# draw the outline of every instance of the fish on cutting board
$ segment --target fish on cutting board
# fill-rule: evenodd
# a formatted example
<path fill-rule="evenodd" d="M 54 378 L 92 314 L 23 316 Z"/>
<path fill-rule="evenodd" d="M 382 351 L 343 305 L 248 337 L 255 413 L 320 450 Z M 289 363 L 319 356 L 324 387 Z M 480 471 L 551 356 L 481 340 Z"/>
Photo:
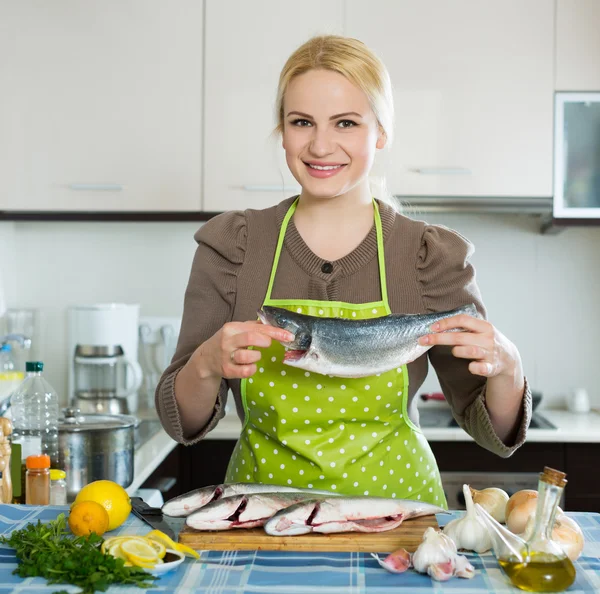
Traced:
<path fill-rule="evenodd" d="M 313 491 L 309 493 L 301 492 L 277 493 L 264 493 L 239 495 L 223 498 L 210 503 L 186 517 L 186 525 L 197 530 L 227 530 L 237 528 L 252 528 L 261 526 L 277 512 L 301 501 L 316 498 Z"/>
<path fill-rule="evenodd" d="M 162 509 L 163 514 L 172 517 L 185 517 L 208 504 L 215 501 L 237 495 L 265 493 L 307 493 L 313 496 L 322 494 L 334 497 L 335 493 L 311 489 L 305 489 L 279 485 L 256 483 L 226 483 L 199 488 L 171 499 L 163 504 Z"/>
<path fill-rule="evenodd" d="M 350 532 L 382 532 L 396 528 L 405 520 L 422 516 L 445 512 L 444 508 L 414 500 L 392 499 L 369 497 L 342 497 L 315 499 L 295 504 L 276 513 L 264 526 L 266 533 L 273 536 L 293 536 L 314 532 L 327 533 Z"/>
<path fill-rule="evenodd" d="M 432 323 L 461 314 L 479 317 L 475 306 L 470 304 L 453 310 L 429 314 L 394 314 L 372 319 L 358 320 L 335 318 L 323 318 L 294 312 L 281 308 L 265 306 L 258 312 L 259 319 L 265 324 L 284 329 L 294 334 L 294 341 L 282 344 L 287 348 L 283 359 L 285 364 L 311 372 L 338 377 L 359 378 L 385 372 L 413 361 L 432 347 L 418 344 L 418 338 L 431 333 Z"/>

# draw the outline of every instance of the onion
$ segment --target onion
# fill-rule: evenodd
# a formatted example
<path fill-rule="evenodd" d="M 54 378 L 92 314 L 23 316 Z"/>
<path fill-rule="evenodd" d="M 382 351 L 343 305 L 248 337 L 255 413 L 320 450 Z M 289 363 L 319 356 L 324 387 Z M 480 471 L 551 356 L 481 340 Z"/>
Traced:
<path fill-rule="evenodd" d="M 553 531 L 552 529 L 551 539 L 556 542 L 573 563 L 581 554 L 585 543 L 582 531 L 578 524 L 571 518 L 562 513 L 556 515 Z M 521 537 L 527 540 L 532 536 L 535 520 L 534 515 L 528 519 L 524 532 Z"/>
<path fill-rule="evenodd" d="M 512 507 L 510 513 L 507 513 L 506 520 L 506 524 L 509 530 L 515 534 L 519 534 L 523 533 L 530 518 L 534 518 L 537 505 L 537 492 L 535 492 L 535 498 L 524 498 L 520 504 Z"/>
<path fill-rule="evenodd" d="M 492 487 L 481 490 L 479 490 L 469 487 L 472 497 L 474 503 L 478 503 L 497 521 L 501 523 L 505 523 L 505 516 L 507 503 L 509 500 L 509 496 L 504 490 Z"/>
<path fill-rule="evenodd" d="M 515 493 L 510 497 L 506 505 L 506 510 L 505 515 L 507 519 L 511 514 L 514 507 L 518 506 L 527 501 L 531 499 L 537 500 L 538 494 L 536 490 L 526 489 L 527 490 L 522 490 Z"/>

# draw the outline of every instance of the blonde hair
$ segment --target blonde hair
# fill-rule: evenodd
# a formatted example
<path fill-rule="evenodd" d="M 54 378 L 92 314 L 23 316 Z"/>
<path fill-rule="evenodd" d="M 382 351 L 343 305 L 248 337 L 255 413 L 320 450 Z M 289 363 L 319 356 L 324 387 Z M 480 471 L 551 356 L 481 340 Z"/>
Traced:
<path fill-rule="evenodd" d="M 394 127 L 394 108 L 390 76 L 383 62 L 362 42 L 352 38 L 334 35 L 315 36 L 303 44 L 289 57 L 280 74 L 275 106 L 277 123 L 276 132 L 283 133 L 284 121 L 284 100 L 286 91 L 292 79 L 308 71 L 315 69 L 323 69 L 339 73 L 364 92 L 380 127 L 386 137 L 386 148 L 392 144 Z M 376 196 L 397 208 L 397 204 L 386 191 L 384 178 L 370 178 L 372 190 L 377 186 Z"/>

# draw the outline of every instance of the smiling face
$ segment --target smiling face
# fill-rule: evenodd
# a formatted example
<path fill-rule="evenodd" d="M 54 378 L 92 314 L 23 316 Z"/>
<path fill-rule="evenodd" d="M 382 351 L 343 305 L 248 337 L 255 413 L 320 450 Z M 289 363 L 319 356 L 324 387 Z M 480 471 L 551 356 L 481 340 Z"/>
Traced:
<path fill-rule="evenodd" d="M 350 192 L 370 197 L 367 177 L 372 166 L 376 151 L 385 146 L 385 135 L 380 128 L 365 93 L 341 74 L 330 70 L 319 69 L 306 72 L 293 78 L 286 89 L 283 105 L 283 147 L 286 153 L 286 161 L 292 173 L 303 189 L 302 194 L 317 198 L 325 198 L 344 195 Z"/>

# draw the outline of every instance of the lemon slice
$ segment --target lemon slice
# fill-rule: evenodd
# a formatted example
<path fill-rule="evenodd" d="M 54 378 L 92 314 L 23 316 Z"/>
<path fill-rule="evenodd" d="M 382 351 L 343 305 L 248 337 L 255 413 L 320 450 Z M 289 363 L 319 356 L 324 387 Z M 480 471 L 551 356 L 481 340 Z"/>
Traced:
<path fill-rule="evenodd" d="M 120 545 L 121 550 L 126 556 L 128 560 L 136 565 L 143 567 L 153 567 L 159 557 L 154 547 L 146 542 L 131 539 L 121 542 Z"/>
<path fill-rule="evenodd" d="M 175 547 L 175 551 L 176 550 L 183 553 L 187 556 L 193 557 L 193 558 L 197 559 L 201 558 L 198 552 L 188 546 L 183 544 L 177 543 Z"/>
<path fill-rule="evenodd" d="M 170 537 L 163 532 L 158 530 L 153 530 L 144 536 L 146 537 L 144 538 L 153 540 L 159 542 L 165 546 L 165 548 L 176 549 L 178 545 Z"/>
<path fill-rule="evenodd" d="M 121 546 L 119 542 L 112 544 L 108 550 L 108 554 L 116 558 L 120 558 L 125 560 L 126 561 L 128 560 L 127 557 L 121 549 Z"/>
<path fill-rule="evenodd" d="M 145 538 L 146 542 L 152 546 L 155 550 L 158 556 L 159 560 L 163 559 L 166 553 L 166 549 L 165 545 L 157 540 L 149 539 L 151 538 Z"/>
<path fill-rule="evenodd" d="M 147 540 L 143 537 L 137 536 L 114 536 L 104 540 L 101 546 L 101 552 L 104 553 L 108 552 L 112 545 L 118 542 L 119 543 L 126 540 L 140 540 L 145 542 Z"/>

